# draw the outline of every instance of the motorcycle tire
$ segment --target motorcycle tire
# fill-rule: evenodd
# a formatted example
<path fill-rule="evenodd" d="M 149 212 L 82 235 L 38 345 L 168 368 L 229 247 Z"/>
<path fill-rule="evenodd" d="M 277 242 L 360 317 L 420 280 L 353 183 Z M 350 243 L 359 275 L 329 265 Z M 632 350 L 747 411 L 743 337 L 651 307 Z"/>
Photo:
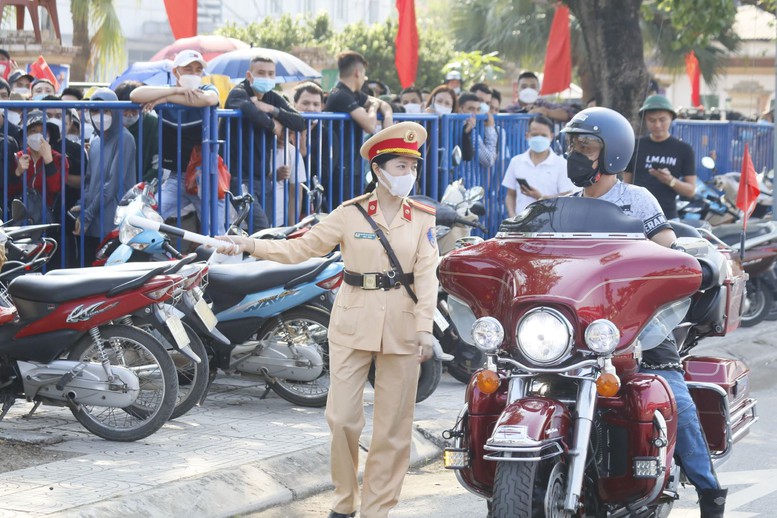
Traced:
<path fill-rule="evenodd" d="M 770 290 L 762 283 L 755 283 L 748 281 L 746 285 L 746 295 L 749 306 L 745 312 L 741 315 L 741 327 L 752 327 L 764 320 L 769 313 L 774 303 L 774 298 Z"/>
<path fill-rule="evenodd" d="M 201 359 L 200 363 L 197 363 L 173 347 L 167 340 L 162 333 L 146 326 L 137 326 L 141 329 L 148 332 L 161 342 L 171 357 L 176 368 L 178 383 L 178 395 L 174 410 L 169 419 L 175 419 L 187 413 L 202 400 L 208 388 L 210 371 L 208 353 L 202 340 L 188 324 L 182 322 L 190 343 L 189 345 L 193 353 Z"/>
<path fill-rule="evenodd" d="M 419 377 L 415 403 L 419 403 L 431 396 L 438 386 L 442 376 L 442 361 L 436 358 L 432 358 L 420 364 Z M 375 364 L 373 360 L 368 375 L 368 380 L 373 388 L 375 385 Z"/>
<path fill-rule="evenodd" d="M 502 461 L 497 463 L 494 481 L 490 513 L 493 518 L 512 518 L 518 516 L 529 518 L 565 518 L 573 516 L 559 508 L 559 503 L 563 505 L 565 468 L 558 456 L 553 458 L 537 462 L 518 462 Z M 550 491 L 553 493 L 546 500 L 546 493 Z M 546 509 L 546 501 L 550 504 L 550 509 Z"/>
<path fill-rule="evenodd" d="M 126 367 L 139 372 L 140 392 L 135 402 L 128 408 L 118 408 L 78 405 L 71 408 L 76 419 L 88 430 L 98 436 L 111 441 L 129 442 L 145 438 L 159 430 L 170 417 L 174 409 L 178 390 L 176 371 L 173 361 L 161 343 L 151 335 L 137 328 L 124 325 L 109 325 L 98 328 L 110 364 Z M 68 359 L 100 362 L 99 353 L 93 342 L 91 335 L 87 334 L 78 341 L 68 354 Z"/>
<path fill-rule="evenodd" d="M 777 301 L 774 301 L 772 305 L 770 310 L 767 314 L 765 318 L 765 319 L 769 321 L 773 321 L 777 320 Z"/>
<path fill-rule="evenodd" d="M 314 345 L 323 358 L 324 367 L 320 376 L 313 381 L 305 382 L 278 379 L 270 383 L 271 388 L 282 398 L 294 404 L 307 407 L 325 407 L 328 395 L 330 379 L 329 370 L 328 329 L 331 314 L 318 308 L 309 306 L 299 306 L 281 314 L 278 318 L 269 320 L 257 333 L 257 339 L 261 341 L 270 340 L 279 340 L 290 341 L 296 345 Z"/>

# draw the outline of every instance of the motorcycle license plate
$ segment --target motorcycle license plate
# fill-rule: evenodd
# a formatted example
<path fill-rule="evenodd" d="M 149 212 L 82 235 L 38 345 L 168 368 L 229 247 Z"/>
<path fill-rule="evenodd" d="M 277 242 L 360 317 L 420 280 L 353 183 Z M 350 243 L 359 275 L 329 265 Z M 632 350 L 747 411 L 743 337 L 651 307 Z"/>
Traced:
<path fill-rule="evenodd" d="M 207 303 L 203 298 L 200 298 L 194 306 L 195 312 L 200 319 L 209 331 L 212 331 L 216 326 L 219 321 Z"/>
<path fill-rule="evenodd" d="M 189 345 L 190 341 L 179 317 L 175 315 L 168 314 L 166 317 L 166 324 L 176 343 L 176 344 L 180 349 Z"/>
<path fill-rule="evenodd" d="M 450 326 L 447 320 L 437 307 L 434 314 L 434 321 L 440 329 L 442 333 Z"/>

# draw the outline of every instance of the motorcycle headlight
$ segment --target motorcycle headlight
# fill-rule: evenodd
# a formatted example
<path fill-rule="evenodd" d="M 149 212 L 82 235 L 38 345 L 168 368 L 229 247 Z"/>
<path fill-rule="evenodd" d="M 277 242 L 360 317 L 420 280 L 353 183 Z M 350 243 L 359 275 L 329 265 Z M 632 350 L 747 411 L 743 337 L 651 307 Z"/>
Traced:
<path fill-rule="evenodd" d="M 611 321 L 604 319 L 599 319 L 591 323 L 587 328 L 584 335 L 585 342 L 592 351 L 599 355 L 609 355 L 614 351 L 620 340 L 620 333 L 618 328 Z"/>
<path fill-rule="evenodd" d="M 492 317 L 484 317 L 476 320 L 472 327 L 472 335 L 475 346 L 487 353 L 494 352 L 503 341 L 504 337 L 504 331 L 503 327 L 499 321 Z"/>
<path fill-rule="evenodd" d="M 543 307 L 534 309 L 526 313 L 519 321 L 516 332 L 516 339 L 520 350 L 525 357 L 535 364 L 542 365 L 552 364 L 558 361 L 568 353 L 571 347 L 572 337 L 572 326 L 563 315 L 555 310 Z"/>
<path fill-rule="evenodd" d="M 129 245 L 131 240 L 138 235 L 143 231 L 143 229 L 132 226 L 125 222 L 120 225 L 119 235 L 119 239 L 121 243 Z"/>

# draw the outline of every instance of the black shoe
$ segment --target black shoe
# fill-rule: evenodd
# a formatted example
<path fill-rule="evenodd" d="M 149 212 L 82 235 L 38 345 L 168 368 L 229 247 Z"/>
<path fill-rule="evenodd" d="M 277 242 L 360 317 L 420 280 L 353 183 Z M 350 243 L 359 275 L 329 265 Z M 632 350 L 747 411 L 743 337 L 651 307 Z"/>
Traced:
<path fill-rule="evenodd" d="M 727 493 L 727 489 L 706 489 L 698 492 L 699 496 L 699 502 L 701 514 L 701 518 L 724 518 L 724 512 Z"/>
<path fill-rule="evenodd" d="M 328 514 L 328 518 L 351 518 L 355 517 L 356 513 L 356 511 L 353 512 L 349 514 L 339 513 L 340 512 L 331 511 L 329 515 Z"/>

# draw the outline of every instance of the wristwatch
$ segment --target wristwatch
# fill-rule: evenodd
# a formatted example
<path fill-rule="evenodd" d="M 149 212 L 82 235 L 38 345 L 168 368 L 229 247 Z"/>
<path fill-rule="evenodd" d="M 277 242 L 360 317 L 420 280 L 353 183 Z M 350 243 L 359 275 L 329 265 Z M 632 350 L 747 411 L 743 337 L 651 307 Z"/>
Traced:
<path fill-rule="evenodd" d="M 677 183 L 677 179 L 673 177 L 669 184 L 670 189 L 671 188 L 674 188 L 675 184 Z"/>

